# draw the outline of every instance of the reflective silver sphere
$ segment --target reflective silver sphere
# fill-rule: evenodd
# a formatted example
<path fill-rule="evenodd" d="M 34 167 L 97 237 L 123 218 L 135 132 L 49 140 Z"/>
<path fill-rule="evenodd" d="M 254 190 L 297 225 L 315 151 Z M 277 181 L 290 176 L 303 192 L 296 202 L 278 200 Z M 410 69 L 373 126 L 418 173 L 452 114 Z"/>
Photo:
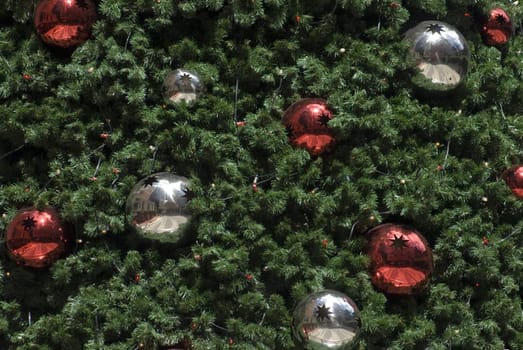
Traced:
<path fill-rule="evenodd" d="M 309 295 L 299 302 L 293 313 L 293 333 L 297 340 L 304 345 L 307 349 L 316 350 L 339 349 L 347 349 L 358 334 L 360 329 L 360 313 L 354 302 L 347 296 L 343 293 L 331 290 L 325 290 Z"/>
<path fill-rule="evenodd" d="M 467 42 L 461 33 L 454 27 L 446 23 L 433 20 L 435 21 L 424 21 L 406 32 L 405 37 L 411 44 L 411 53 L 416 61 L 416 65 L 422 77 L 415 77 L 414 80 L 417 85 L 428 90 L 441 91 L 445 91 L 453 89 L 465 79 L 467 72 L 470 54 Z"/>
<path fill-rule="evenodd" d="M 190 217 L 186 208 L 188 200 L 189 191 L 187 178 L 166 172 L 151 175 L 141 180 L 135 185 L 127 199 L 127 211 L 130 222 L 138 229 L 138 231 L 148 238 L 156 239 L 174 242 L 181 238 L 180 227 L 184 224 L 189 221 Z"/>
<path fill-rule="evenodd" d="M 182 101 L 189 102 L 195 100 L 203 91 L 203 86 L 200 78 L 196 73 L 183 69 L 177 69 L 177 70 L 170 72 L 167 76 L 164 82 L 164 97 L 170 102 L 176 103 Z"/>

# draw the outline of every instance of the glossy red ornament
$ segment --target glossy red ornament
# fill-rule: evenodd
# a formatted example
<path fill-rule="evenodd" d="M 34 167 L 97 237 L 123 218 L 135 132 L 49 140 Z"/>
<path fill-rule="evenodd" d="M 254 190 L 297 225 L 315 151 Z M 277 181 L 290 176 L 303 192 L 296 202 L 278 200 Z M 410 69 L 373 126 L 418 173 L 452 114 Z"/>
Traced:
<path fill-rule="evenodd" d="M 499 8 L 495 8 L 490 11 L 487 20 L 483 24 L 481 28 L 481 33 L 484 41 L 486 45 L 493 46 L 502 46 L 507 43 L 513 34 L 514 29 L 513 24 L 510 17 L 503 9 Z"/>
<path fill-rule="evenodd" d="M 328 122 L 333 118 L 333 114 L 329 108 L 326 101 L 320 98 L 307 98 L 298 101 L 291 105 L 284 113 L 282 121 L 286 128 L 288 133 L 290 143 L 294 146 L 306 149 L 311 155 L 316 156 L 332 149 L 335 143 L 335 138 L 328 126 Z"/>
<path fill-rule="evenodd" d="M 34 15 L 34 22 L 37 33 L 45 43 L 64 48 L 69 48 L 77 46 L 84 43 L 91 35 L 91 30 L 96 18 L 96 9 L 92 0 L 42 0 L 37 6 Z"/>
<path fill-rule="evenodd" d="M 370 267 L 371 280 L 375 287 L 381 291 L 389 294 L 406 295 L 418 294 L 427 286 L 433 270 L 433 259 L 432 252 L 425 238 L 417 230 L 405 225 L 388 223 L 376 226 L 367 233 L 368 237 L 367 252 L 371 260 Z"/>
<path fill-rule="evenodd" d="M 72 229 L 67 225 L 62 222 L 56 210 L 50 207 L 40 210 L 33 207 L 20 210 L 11 221 L 8 225 L 6 235 L 6 244 L 9 255 L 17 262 L 26 266 L 39 268 L 49 266 L 65 254 L 69 252 L 74 240 L 74 235 Z"/>
<path fill-rule="evenodd" d="M 505 182 L 514 195 L 518 198 L 523 199 L 523 165 L 515 165 L 503 171 L 502 177 Z"/>

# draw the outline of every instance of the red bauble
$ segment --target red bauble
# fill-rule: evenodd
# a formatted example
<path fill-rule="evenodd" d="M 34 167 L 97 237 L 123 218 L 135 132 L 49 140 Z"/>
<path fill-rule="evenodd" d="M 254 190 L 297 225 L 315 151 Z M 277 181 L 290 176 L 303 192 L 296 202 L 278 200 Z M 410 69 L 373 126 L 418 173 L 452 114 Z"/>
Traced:
<path fill-rule="evenodd" d="M 91 36 L 91 29 L 96 19 L 96 11 L 94 3 L 90 0 L 42 0 L 36 8 L 34 16 L 34 22 L 37 33 L 41 37 L 43 41 L 49 44 L 64 48 L 69 48 L 77 46 L 85 42 Z"/>
<path fill-rule="evenodd" d="M 486 45 L 493 46 L 502 46 L 507 43 L 513 34 L 514 28 L 511 19 L 508 15 L 503 9 L 499 8 L 493 8 L 490 12 L 486 21 L 481 28 L 481 33 L 484 41 Z"/>
<path fill-rule="evenodd" d="M 56 210 L 50 207 L 40 210 L 32 207 L 20 210 L 8 225 L 6 236 L 6 243 L 9 255 L 17 262 L 26 266 L 39 268 L 49 266 L 70 250 L 74 240 L 74 235 L 71 228 L 62 222 Z"/>
<path fill-rule="evenodd" d="M 509 168 L 503 172 L 502 177 L 505 182 L 515 196 L 523 200 L 523 165 L 516 165 Z"/>
<path fill-rule="evenodd" d="M 307 98 L 298 101 L 291 105 L 284 113 L 282 120 L 288 132 L 290 143 L 297 147 L 304 148 L 312 155 L 317 156 L 331 149 L 335 143 L 335 139 L 327 124 L 333 118 L 333 114 L 324 99 L 316 98 Z"/>
<path fill-rule="evenodd" d="M 381 291 L 389 294 L 406 295 L 411 295 L 420 293 L 427 285 L 433 270 L 433 258 L 431 249 L 423 236 L 414 229 L 409 226 L 389 223 L 377 226 L 368 232 L 368 240 L 367 251 L 371 260 L 370 268 L 371 280 L 375 287 Z"/>

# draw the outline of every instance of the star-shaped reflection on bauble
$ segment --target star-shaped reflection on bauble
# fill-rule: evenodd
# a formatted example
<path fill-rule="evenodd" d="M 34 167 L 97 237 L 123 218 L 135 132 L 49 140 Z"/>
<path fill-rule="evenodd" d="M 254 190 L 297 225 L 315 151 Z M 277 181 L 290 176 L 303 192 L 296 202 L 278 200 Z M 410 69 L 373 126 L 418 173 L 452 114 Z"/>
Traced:
<path fill-rule="evenodd" d="M 407 247 L 407 244 L 408 240 L 404 238 L 405 237 L 401 234 L 398 236 L 396 235 L 395 234 L 393 239 L 390 239 L 391 243 L 391 246 L 395 249 L 402 249 Z"/>
<path fill-rule="evenodd" d="M 150 176 L 144 180 L 143 187 L 151 186 L 152 187 L 154 183 L 158 183 L 159 182 L 157 177 L 155 176 Z"/>
<path fill-rule="evenodd" d="M 322 114 L 322 115 L 318 117 L 318 121 L 321 126 L 327 127 L 327 125 L 331 118 L 327 115 L 326 114 Z"/>
<path fill-rule="evenodd" d="M 318 305 L 315 310 L 314 313 L 319 323 L 327 320 L 330 320 L 330 316 L 332 313 L 330 310 L 330 308 L 324 305 Z"/>
<path fill-rule="evenodd" d="M 443 28 L 443 26 L 437 23 L 435 23 L 427 26 L 426 29 L 427 32 L 431 32 L 433 34 L 440 34 L 445 31 Z"/>
<path fill-rule="evenodd" d="M 195 193 L 187 186 L 183 186 L 185 187 L 182 190 L 182 192 L 185 194 L 181 195 L 187 200 L 185 201 L 189 201 L 195 197 Z"/>
<path fill-rule="evenodd" d="M 180 76 L 180 84 L 179 82 L 180 87 L 188 89 L 191 88 L 192 82 L 192 78 L 190 74 L 185 73 Z"/>
<path fill-rule="evenodd" d="M 25 231 L 32 232 L 34 228 L 36 225 L 36 221 L 34 220 L 34 216 L 27 216 L 22 222 L 22 226 L 23 226 Z"/>
<path fill-rule="evenodd" d="M 502 14 L 498 14 L 495 16 L 495 20 L 497 24 L 502 25 L 506 23 L 507 21 L 504 15 Z"/>

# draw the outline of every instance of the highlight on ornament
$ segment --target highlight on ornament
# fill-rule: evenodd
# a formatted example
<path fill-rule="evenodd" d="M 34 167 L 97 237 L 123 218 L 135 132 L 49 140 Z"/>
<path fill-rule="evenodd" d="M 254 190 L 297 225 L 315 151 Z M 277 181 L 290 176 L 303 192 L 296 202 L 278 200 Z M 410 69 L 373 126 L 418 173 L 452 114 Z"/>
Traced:
<path fill-rule="evenodd" d="M 486 45 L 499 47 L 505 45 L 509 41 L 512 36 L 514 32 L 514 27 L 511 19 L 507 12 L 501 8 L 493 8 L 489 13 L 488 17 L 481 27 L 481 31 L 482 37 Z"/>
<path fill-rule="evenodd" d="M 293 334 L 298 342 L 303 345 L 308 349 L 324 350 L 331 349 L 345 349 L 356 341 L 361 325 L 360 312 L 353 300 L 346 295 L 340 292 L 332 290 L 323 290 L 309 295 L 302 299 L 297 305 L 293 313 L 292 328 Z"/>
<path fill-rule="evenodd" d="M 405 38 L 410 44 L 410 55 L 414 58 L 417 69 L 420 73 L 413 80 L 416 85 L 429 91 L 446 91 L 451 90 L 463 82 L 467 74 L 468 66 L 470 57 L 470 53 L 467 41 L 459 31 L 454 27 L 444 22 L 434 20 L 432 21 L 424 21 L 409 30 L 405 33 Z"/>
<path fill-rule="evenodd" d="M 6 237 L 6 244 L 8 253 L 11 258 L 18 263 L 24 266 L 38 268 L 47 267 L 51 265 L 60 258 L 69 253 L 74 244 L 74 234 L 72 228 L 61 220 L 58 213 L 54 208 L 50 207 L 40 210 L 33 207 L 19 210 L 7 226 Z"/>
<path fill-rule="evenodd" d="M 139 232 L 152 239 L 175 241 L 181 239 L 181 227 L 189 221 L 190 217 L 187 207 L 187 204 L 190 199 L 190 192 L 188 179 L 182 176 L 166 172 L 159 172 L 151 175 L 139 181 L 133 188 L 127 199 L 127 211 L 129 219 L 133 226 L 137 228 Z"/>
<path fill-rule="evenodd" d="M 507 169 L 503 172 L 501 177 L 514 195 L 515 196 L 520 199 L 523 199 L 523 165 L 519 164 L 520 165 L 515 165 Z"/>
<path fill-rule="evenodd" d="M 406 225 L 388 223 L 379 225 L 369 230 L 367 234 L 368 240 L 366 250 L 370 260 L 370 274 L 373 285 L 379 290 L 388 294 L 407 295 L 420 294 L 428 285 L 430 277 L 433 271 L 433 260 L 432 251 L 425 238 L 415 229 Z"/>
<path fill-rule="evenodd" d="M 38 34 L 45 43 L 63 48 L 69 48 L 78 46 L 88 40 L 91 35 L 92 27 L 96 19 L 96 9 L 92 0 L 42 0 L 37 6 L 34 15 L 34 20 L 35 28 Z"/>
<path fill-rule="evenodd" d="M 332 150 L 336 142 L 333 134 L 331 130 L 328 126 L 329 121 L 333 118 L 333 114 L 325 99 L 318 98 L 304 98 L 292 104 L 283 114 L 282 121 L 286 128 L 290 144 L 296 147 L 306 149 L 311 155 L 316 156 Z"/>
<path fill-rule="evenodd" d="M 200 96 L 204 89 L 201 79 L 198 74 L 192 71 L 184 69 L 177 69 L 177 70 L 170 72 L 165 79 L 164 84 L 164 96 L 168 102 L 177 103 L 182 101 L 189 102 L 196 100 Z"/>

